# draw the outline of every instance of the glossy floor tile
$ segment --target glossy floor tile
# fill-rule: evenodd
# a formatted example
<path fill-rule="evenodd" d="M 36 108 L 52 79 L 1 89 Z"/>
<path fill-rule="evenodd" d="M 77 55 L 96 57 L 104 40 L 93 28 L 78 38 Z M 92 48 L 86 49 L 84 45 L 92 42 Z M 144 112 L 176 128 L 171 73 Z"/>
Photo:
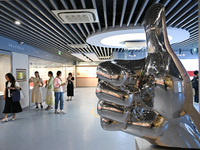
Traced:
<path fill-rule="evenodd" d="M 95 108 L 98 100 L 95 94 L 95 88 L 75 88 L 75 96 L 73 101 L 67 102 L 65 94 L 65 107 L 66 115 L 54 114 L 53 110 L 49 111 L 41 110 L 35 111 L 34 108 L 29 108 L 25 109 L 22 113 L 17 114 L 17 118 L 15 121 L 11 121 L 4 123 L 0 123 L 0 150 L 135 150 L 134 141 L 134 136 L 129 135 L 122 132 L 116 132 L 106 131 L 101 128 L 99 118 L 98 118 L 91 114 L 91 110 L 94 109 L 94 114 L 98 115 Z"/>

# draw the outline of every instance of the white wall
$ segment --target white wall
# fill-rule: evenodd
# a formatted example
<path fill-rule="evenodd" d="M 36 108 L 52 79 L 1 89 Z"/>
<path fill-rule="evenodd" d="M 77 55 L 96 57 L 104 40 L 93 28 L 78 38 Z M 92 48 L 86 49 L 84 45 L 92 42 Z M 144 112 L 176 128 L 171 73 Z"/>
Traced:
<path fill-rule="evenodd" d="M 28 55 L 12 52 L 12 73 L 16 79 L 16 69 L 26 69 L 26 81 L 22 82 L 19 82 L 20 86 L 22 89 L 25 95 L 25 98 L 20 101 L 21 103 L 22 108 L 28 107 L 29 105 L 29 87 L 28 78 L 29 78 L 28 74 L 29 70 L 29 60 Z"/>
<path fill-rule="evenodd" d="M 199 62 L 198 64 L 199 60 L 197 59 L 180 59 L 180 60 L 185 68 L 187 72 L 188 71 L 192 71 L 199 70 Z"/>
<path fill-rule="evenodd" d="M 6 79 L 5 81 L 5 75 L 6 73 L 10 73 L 11 71 L 11 60 L 10 55 L 5 55 L 1 54 L 0 57 L 0 74 L 1 72 L 0 77 L 0 94 L 1 96 L 4 92 Z"/>

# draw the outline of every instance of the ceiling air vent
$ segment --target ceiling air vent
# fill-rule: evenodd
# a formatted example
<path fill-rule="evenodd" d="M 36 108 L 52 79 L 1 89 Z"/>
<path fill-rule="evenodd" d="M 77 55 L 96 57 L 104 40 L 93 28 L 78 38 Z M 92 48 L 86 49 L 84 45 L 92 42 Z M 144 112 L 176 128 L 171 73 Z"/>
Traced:
<path fill-rule="evenodd" d="M 88 23 L 99 22 L 98 16 L 97 14 L 97 10 L 95 9 L 79 9 L 77 10 L 52 10 L 52 11 L 58 18 L 58 19 L 62 21 L 62 23 L 66 24 L 83 23 Z"/>

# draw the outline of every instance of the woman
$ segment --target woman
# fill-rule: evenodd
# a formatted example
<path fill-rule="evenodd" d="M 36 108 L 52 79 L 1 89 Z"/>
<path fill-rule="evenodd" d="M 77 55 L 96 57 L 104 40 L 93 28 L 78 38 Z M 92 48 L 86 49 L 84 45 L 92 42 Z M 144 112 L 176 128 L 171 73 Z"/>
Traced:
<path fill-rule="evenodd" d="M 68 98 L 67 101 L 72 100 L 72 96 L 74 96 L 74 84 L 73 86 L 74 77 L 72 77 L 72 73 L 69 73 L 68 75 L 67 82 L 68 80 L 67 90 L 67 94 Z"/>
<path fill-rule="evenodd" d="M 32 95 L 31 102 L 36 104 L 36 106 L 35 110 L 38 110 L 39 109 L 38 104 L 39 102 L 42 110 L 43 109 L 42 100 L 42 92 L 41 87 L 43 86 L 43 82 L 41 77 L 40 79 L 39 72 L 37 71 L 35 71 L 35 77 L 36 78 L 32 77 L 29 79 L 29 83 L 33 82 L 34 83 L 34 87 L 32 91 Z"/>
<path fill-rule="evenodd" d="M 20 87 L 18 83 L 19 82 L 16 82 L 14 77 L 11 73 L 7 73 L 5 76 L 6 80 L 7 80 L 4 95 L 5 104 L 3 113 L 5 113 L 5 115 L 2 121 L 5 122 L 5 121 L 7 122 L 8 120 L 7 115 L 8 117 L 8 113 L 13 113 L 13 116 L 11 120 L 13 120 L 14 121 L 16 117 L 16 113 L 22 112 L 22 108 L 21 107 L 20 102 L 13 102 L 12 99 L 12 92 L 16 89 L 20 89 Z"/>
<path fill-rule="evenodd" d="M 64 105 L 63 96 L 63 85 L 66 85 L 66 83 L 62 83 L 61 77 L 62 73 L 61 71 L 57 71 L 57 75 L 55 79 L 54 77 L 53 83 L 55 95 L 55 113 L 58 114 L 59 114 L 58 109 L 58 103 L 60 99 L 60 112 L 61 114 L 65 114 L 65 112 L 63 110 Z"/>
<path fill-rule="evenodd" d="M 48 110 L 47 111 L 51 109 L 52 109 L 53 101 L 53 96 L 54 98 L 53 93 L 53 73 L 54 72 L 50 71 L 48 73 L 49 78 L 50 77 L 48 81 L 49 82 L 46 82 L 47 93 L 46 96 L 46 104 L 48 105 L 46 109 L 44 110 Z"/>

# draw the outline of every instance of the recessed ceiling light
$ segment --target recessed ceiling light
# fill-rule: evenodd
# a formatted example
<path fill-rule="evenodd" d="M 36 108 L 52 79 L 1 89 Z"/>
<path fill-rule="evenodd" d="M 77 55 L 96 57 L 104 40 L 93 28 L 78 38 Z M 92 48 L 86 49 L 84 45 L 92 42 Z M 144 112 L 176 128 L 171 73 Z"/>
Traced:
<path fill-rule="evenodd" d="M 21 23 L 20 21 L 16 20 L 14 23 L 18 25 L 22 24 Z"/>

